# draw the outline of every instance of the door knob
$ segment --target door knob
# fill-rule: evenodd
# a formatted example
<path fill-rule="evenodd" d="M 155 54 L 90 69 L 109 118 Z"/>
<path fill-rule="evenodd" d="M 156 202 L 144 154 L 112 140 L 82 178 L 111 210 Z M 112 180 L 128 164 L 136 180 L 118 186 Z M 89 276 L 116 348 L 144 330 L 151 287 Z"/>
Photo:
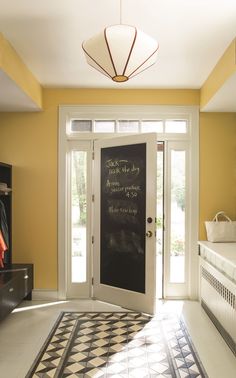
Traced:
<path fill-rule="evenodd" d="M 146 236 L 150 238 L 150 236 L 151 238 L 153 234 L 152 231 L 147 231 L 146 234 Z"/>

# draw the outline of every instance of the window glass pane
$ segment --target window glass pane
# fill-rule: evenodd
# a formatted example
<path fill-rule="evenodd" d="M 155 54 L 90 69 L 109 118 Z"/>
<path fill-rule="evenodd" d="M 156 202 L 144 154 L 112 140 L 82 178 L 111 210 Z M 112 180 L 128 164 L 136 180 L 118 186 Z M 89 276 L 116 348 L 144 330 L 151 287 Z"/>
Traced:
<path fill-rule="evenodd" d="M 184 274 L 185 266 L 185 151 L 172 150 L 171 153 L 171 238 L 170 265 L 170 282 L 175 283 L 181 283 L 185 282 L 185 272 Z"/>
<path fill-rule="evenodd" d="M 92 121 L 90 120 L 72 120 L 71 125 L 71 132 L 92 132 Z"/>
<path fill-rule="evenodd" d="M 109 120 L 97 120 L 99 121 L 95 121 L 94 130 L 94 132 L 103 132 L 105 133 L 114 132 L 115 128 L 115 121 Z"/>
<path fill-rule="evenodd" d="M 186 133 L 187 131 L 187 121 L 185 120 L 167 120 L 165 123 L 165 132 L 168 133 Z"/>
<path fill-rule="evenodd" d="M 160 121 L 153 120 L 149 120 L 151 121 L 142 121 L 141 128 L 142 128 L 142 132 L 146 133 L 147 132 L 154 132 L 163 133 L 163 121 L 159 120 Z"/>
<path fill-rule="evenodd" d="M 137 120 L 121 120 L 119 121 L 118 122 L 118 129 L 117 131 L 121 133 L 130 132 L 139 132 L 139 121 Z"/>
<path fill-rule="evenodd" d="M 72 236 L 71 259 L 72 283 L 79 283 L 86 282 L 86 228 L 87 216 L 86 203 L 87 181 L 87 151 L 72 151 L 72 207 L 71 211 L 72 217 Z"/>
<path fill-rule="evenodd" d="M 164 188 L 163 184 L 164 168 L 164 142 L 158 142 L 157 145 L 157 196 L 156 219 L 156 275 L 156 290 L 157 298 L 163 298 L 163 289 L 162 285 L 163 285 L 162 279 L 163 275 L 163 214 L 163 202 Z"/>

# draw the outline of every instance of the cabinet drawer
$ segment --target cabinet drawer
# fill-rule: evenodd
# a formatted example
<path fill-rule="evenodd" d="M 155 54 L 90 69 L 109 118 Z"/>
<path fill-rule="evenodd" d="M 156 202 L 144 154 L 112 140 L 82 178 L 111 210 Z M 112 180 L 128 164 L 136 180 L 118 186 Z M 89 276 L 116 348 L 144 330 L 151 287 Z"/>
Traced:
<path fill-rule="evenodd" d="M 31 264 L 12 264 L 12 269 L 13 269 L 18 272 L 22 271 L 23 273 L 22 279 L 24 283 L 23 282 L 24 288 L 24 295 L 22 299 L 26 297 L 28 294 L 32 292 L 33 288 L 33 265 Z"/>
<path fill-rule="evenodd" d="M 25 287 L 24 272 L 20 272 L 2 288 L 0 294 L 1 298 L 0 307 L 0 319 L 1 319 L 15 308 L 24 297 L 25 295 Z"/>
<path fill-rule="evenodd" d="M 31 294 L 33 287 L 33 264 L 12 264 L 11 269 L 1 270 L 0 273 L 0 320 L 4 318 L 8 314 L 25 298 L 27 299 L 31 299 Z"/>

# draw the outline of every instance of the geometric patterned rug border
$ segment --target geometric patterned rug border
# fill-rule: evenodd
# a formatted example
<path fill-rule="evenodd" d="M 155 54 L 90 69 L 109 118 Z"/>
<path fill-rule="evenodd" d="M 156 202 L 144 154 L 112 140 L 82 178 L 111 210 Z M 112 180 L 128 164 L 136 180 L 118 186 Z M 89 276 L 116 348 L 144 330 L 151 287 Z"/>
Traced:
<path fill-rule="evenodd" d="M 93 377 L 98 378 L 106 377 L 121 378 L 129 377 L 134 378 L 204 378 L 208 377 L 200 360 L 184 323 L 183 319 L 174 314 L 160 314 L 152 316 L 138 312 L 75 312 L 65 311 L 60 314 L 45 342 L 25 378 L 89 378 Z"/>

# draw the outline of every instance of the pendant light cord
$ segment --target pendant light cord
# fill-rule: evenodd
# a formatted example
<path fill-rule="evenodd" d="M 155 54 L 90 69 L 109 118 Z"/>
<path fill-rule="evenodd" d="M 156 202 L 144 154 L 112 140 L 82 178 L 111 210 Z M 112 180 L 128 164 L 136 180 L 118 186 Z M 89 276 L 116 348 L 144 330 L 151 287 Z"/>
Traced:
<path fill-rule="evenodd" d="M 122 24 L 122 0 L 120 0 L 120 24 Z"/>

